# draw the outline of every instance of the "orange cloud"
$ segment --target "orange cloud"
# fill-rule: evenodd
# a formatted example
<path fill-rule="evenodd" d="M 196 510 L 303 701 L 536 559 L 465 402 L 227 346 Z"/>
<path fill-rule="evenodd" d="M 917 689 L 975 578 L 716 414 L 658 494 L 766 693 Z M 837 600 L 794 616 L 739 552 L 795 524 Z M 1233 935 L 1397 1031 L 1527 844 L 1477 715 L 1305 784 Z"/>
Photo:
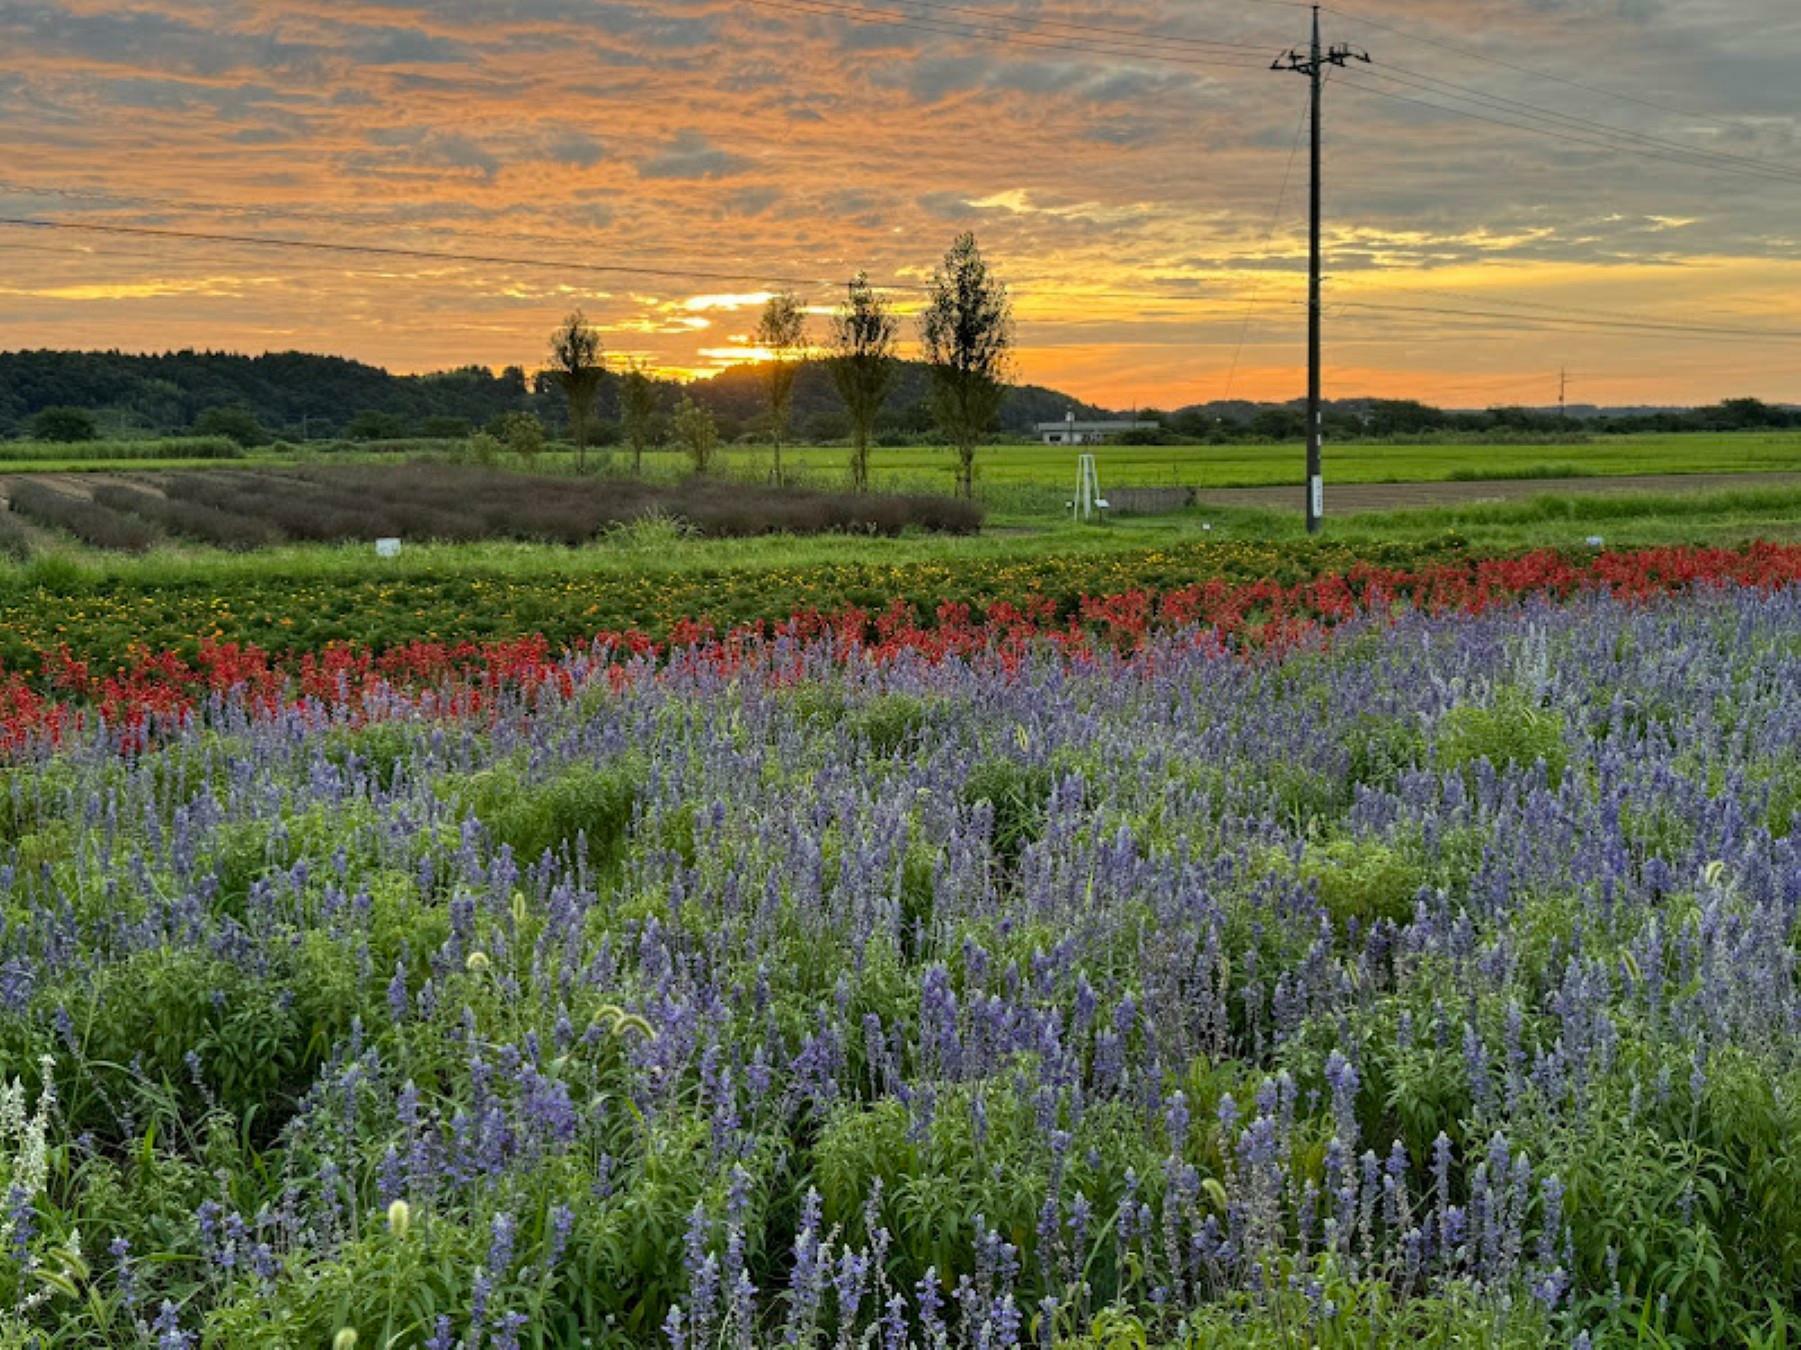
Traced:
<path fill-rule="evenodd" d="M 404 370 L 536 362 L 559 315 L 581 305 L 614 343 L 662 369 L 702 372 L 755 357 L 718 327 L 790 287 L 809 305 L 817 338 L 849 275 L 865 267 L 910 315 L 934 260 L 958 230 L 973 227 L 1016 295 L 1022 377 L 1120 407 L 1296 394 L 1303 380 L 1303 162 L 1293 159 L 1301 86 L 1269 74 L 1266 57 L 1300 36 L 1287 10 L 1156 0 L 1129 13 L 1056 0 L 1032 8 L 1042 18 L 1244 45 L 1196 68 L 1157 61 L 1180 44 L 988 42 L 901 25 L 877 27 L 718 0 L 517 0 L 501 18 L 481 0 L 270 0 L 224 8 L 208 0 L 65 0 L 0 10 L 9 73 L 0 83 L 1 215 L 486 255 L 520 262 L 338 257 L 214 242 L 54 236 L 1 228 L 0 326 L 19 345 L 293 347 L 339 352 Z M 1678 161 L 1609 154 L 1368 96 L 1345 81 L 1329 90 L 1330 391 L 1477 400 L 1578 368 L 1584 400 L 1689 402 L 1742 392 L 1801 398 L 1788 350 L 1675 327 L 1801 329 L 1789 213 L 1766 175 L 1715 173 Z M 1793 64 L 1778 24 L 1787 0 L 1676 0 L 1647 10 L 1624 47 L 1610 26 L 1521 0 L 1368 0 L 1373 18 L 1457 42 L 1476 24 L 1491 54 L 1535 66 L 1607 34 L 1619 81 L 1714 117 L 1686 120 L 1485 67 L 1458 74 L 1493 95 L 1564 107 L 1646 134 L 1778 163 L 1801 147 L 1792 108 L 1751 74 Z M 1400 71 L 1423 57 L 1397 33 L 1351 30 Z M 1640 321 L 1615 330 L 1568 322 L 1580 314 Z"/>

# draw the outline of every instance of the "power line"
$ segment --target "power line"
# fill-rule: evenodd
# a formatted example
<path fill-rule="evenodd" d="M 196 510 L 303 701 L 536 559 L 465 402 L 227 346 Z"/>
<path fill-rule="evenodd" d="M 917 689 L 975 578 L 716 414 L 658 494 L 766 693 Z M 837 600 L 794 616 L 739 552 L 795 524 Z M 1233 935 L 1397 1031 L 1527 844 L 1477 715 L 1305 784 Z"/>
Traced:
<path fill-rule="evenodd" d="M 817 277 L 806 278 L 751 271 L 729 272 L 713 269 L 589 263 L 573 260 L 309 240 L 180 229 L 0 216 L 0 227 L 99 234 L 195 243 L 212 243 L 286 250 L 523 267 L 564 272 L 595 273 L 835 289 L 846 283 Z M 1139 302 L 1220 304 L 1220 297 L 1168 293 L 1082 290 L 1071 295 L 1026 290 L 1015 292 L 1015 300 L 1071 299 L 1115 299 Z M 883 290 L 928 294 L 930 284 L 893 280 L 877 284 Z"/>
<path fill-rule="evenodd" d="M 449 235 L 471 224 L 481 229 L 483 237 L 568 248 L 590 248 L 601 241 L 512 230 L 494 230 L 485 222 L 435 222 L 385 215 L 327 211 L 318 209 L 193 200 L 132 191 L 122 192 L 0 180 L 0 192 L 92 203 L 113 211 L 155 208 L 191 215 L 222 215 L 286 221 L 316 222 L 387 231 L 410 230 Z"/>
<path fill-rule="evenodd" d="M 1640 96 L 1607 89 L 1489 55 L 1474 49 L 1446 42 L 1370 17 L 1328 5 L 1327 9 L 1340 17 L 1387 31 L 1406 39 L 1453 53 L 1460 56 L 1603 97 L 1620 100 L 1674 115 L 1712 123 L 1730 130 L 1737 130 L 1732 124 L 1721 119 L 1690 112 Z"/>
<path fill-rule="evenodd" d="M 0 226 L 49 231 L 72 231 L 122 236 L 230 244 L 273 249 L 292 250 L 548 269 L 566 273 L 617 274 L 663 278 L 814 287 L 837 287 L 844 282 L 756 273 L 598 263 L 365 244 L 355 244 L 110 224 L 67 222 L 15 217 L 0 217 Z M 899 281 L 881 284 L 880 290 L 927 291 L 927 286 Z"/>
<path fill-rule="evenodd" d="M 1334 302 L 1345 308 L 1393 313 L 1443 315 L 1467 318 L 1501 319 L 1511 322 L 1527 322 L 1540 326 L 1567 326 L 1623 332 L 1663 333 L 1772 341 L 1801 341 L 1801 330 L 1756 330 L 1718 326 L 1694 325 L 1650 320 L 1626 322 L 1607 319 L 1585 319 L 1573 317 L 1524 315 L 1500 311 L 1428 306 L 1409 306 L 1350 300 Z"/>
<path fill-rule="evenodd" d="M 584 263 L 568 260 L 470 253 L 143 227 L 0 217 L 0 227 L 53 232 L 68 232 L 189 243 L 214 243 L 337 256 L 365 256 L 536 268 L 566 272 L 608 273 L 814 287 L 836 287 L 839 282 L 762 273 Z M 1545 315 L 1522 314 L 1493 309 L 1399 305 L 1353 300 L 1337 302 L 1342 307 L 1397 314 L 1421 314 L 1577 326 L 1585 329 L 1783 341 L 1801 339 L 1801 331 L 1688 324 L 1612 312 L 1546 305 L 1540 302 L 1488 299 L 1485 304 L 1560 311 Z M 1219 304 L 1218 297 L 1148 292 L 1081 292 L 1064 297 L 1050 292 L 1023 292 L 1018 298 L 1041 300 L 1064 299 L 1118 299 L 1138 302 Z M 926 284 L 895 281 L 884 284 L 884 289 L 922 293 L 930 290 Z M 90 249 L 71 249 L 71 253 L 91 257 Z"/>
<path fill-rule="evenodd" d="M 911 8 L 901 13 L 838 0 L 743 0 L 747 4 L 788 13 L 840 18 L 869 25 L 890 25 L 1084 55 L 1118 56 L 1184 65 L 1240 69 L 1240 61 L 1178 56 L 1168 51 L 1169 44 L 1205 50 L 1210 58 L 1232 51 L 1261 51 L 1251 44 L 1142 31 L 1082 22 L 1003 13 L 939 0 L 898 0 Z M 1694 164 L 1732 165 L 1757 176 L 1801 183 L 1801 171 L 1748 156 L 1696 147 L 1446 81 L 1426 73 L 1387 64 L 1371 75 L 1447 97 L 1611 138 L 1625 138 L 1666 153 L 1650 157 Z M 1696 116 L 1651 101 L 1620 95 L 1412 33 L 1382 21 L 1327 5 L 1327 11 L 1475 59 L 1594 93 L 1615 97 L 1686 116 Z M 1066 35 L 1050 30 L 1106 35 L 1106 45 L 1060 40 Z M 987 26 L 933 17 L 937 11 L 971 15 Z M 1263 0 L 1291 8 L 1307 8 L 1297 0 Z M 1494 118 L 1494 124 L 1534 130 Z M 256 208 L 240 208 L 253 215 Z M 329 214 L 312 212 L 325 220 Z"/>
<path fill-rule="evenodd" d="M 945 20 L 908 18 L 888 12 L 878 13 L 861 5 L 837 3 L 833 0 L 741 0 L 745 4 L 772 11 L 848 20 L 866 25 L 889 26 L 1031 48 L 1065 52 L 1089 57 L 1108 56 L 1185 66 L 1248 69 L 1254 68 L 1249 60 L 1224 60 L 1174 54 L 1159 45 L 1135 45 L 1123 39 L 1107 39 L 1103 44 L 1063 42 L 1031 35 L 1030 30 L 974 27 Z"/>
<path fill-rule="evenodd" d="M 1387 77 L 1404 76 L 1440 89 L 1452 95 L 1555 120 L 1582 129 L 1602 132 L 1684 155 L 1698 156 L 1733 164 L 1762 173 L 1776 174 L 1801 180 L 1801 170 L 1757 158 L 1690 145 L 1593 119 L 1569 114 L 1537 104 L 1454 83 L 1427 73 L 1385 62 L 1379 71 L 1371 72 Z"/>
<path fill-rule="evenodd" d="M 1147 41 L 1161 44 L 1174 43 L 1186 46 L 1231 49 L 1262 53 L 1267 51 L 1269 43 L 1250 44 L 1107 26 L 1069 20 L 1053 19 L 1037 15 L 1019 15 L 949 3 L 944 0 L 895 0 L 909 8 L 931 11 L 950 11 L 970 15 L 1005 26 L 1017 25 L 1024 31 L 1041 31 L 1047 29 L 1060 29 L 1117 36 L 1136 41 Z"/>
<path fill-rule="evenodd" d="M 1538 301 L 1512 299 L 1433 287 L 1409 286 L 1396 289 L 1395 294 L 1436 296 L 1459 300 L 1472 301 L 1480 305 L 1495 305 L 1546 311 L 1586 318 L 1602 318 L 1615 319 L 1632 324 L 1643 322 L 1667 322 L 1656 315 L 1618 310 L 1562 305 Z M 1357 284 L 1353 277 L 1352 284 Z"/>
<path fill-rule="evenodd" d="M 1490 116 L 1465 108 L 1394 93 L 1357 80 L 1349 82 L 1348 87 L 1365 94 L 1467 118 L 1489 124 L 1532 133 L 1576 145 L 1613 152 L 1631 152 L 1648 158 L 1729 172 L 1743 172 L 1733 168 L 1694 159 L 1686 159 L 1616 141 L 1564 133 L 1547 127 Z"/>
<path fill-rule="evenodd" d="M 1311 110 L 1310 103 L 1303 101 L 1301 113 L 1298 119 L 1273 210 L 1260 251 L 1266 251 L 1274 236 L 1285 201 L 1302 134 L 1306 127 Z M 1223 399 L 1230 399 L 1255 308 L 1261 299 L 1267 275 L 1260 275 L 1246 302 L 1239 334 L 1224 386 Z"/>
<path fill-rule="evenodd" d="M 372 250 L 351 246 L 292 240 L 248 240 L 235 236 L 177 232 L 169 242 L 219 241 L 275 244 L 296 250 L 323 250 L 334 255 L 375 251 L 381 256 L 420 254 L 435 261 L 443 258 L 549 268 L 587 266 L 547 260 L 494 258 L 489 255 L 446 255 L 431 251 L 387 249 Z M 1139 292 L 1079 290 L 1075 292 L 1015 291 L 1012 298 L 1021 301 L 1051 301 L 1120 300 L 1138 302 L 1220 304 L 1218 299 L 1190 294 L 1161 296 Z M 66 246 L 0 242 L 0 249 L 58 254 L 76 257 L 126 257 L 165 262 L 173 261 L 171 254 L 106 246 Z M 170 232 L 42 221 L 16 222 L 0 218 L 0 226 L 22 223 L 44 228 L 149 234 L 153 241 L 167 239 Z M 734 274 L 707 273 L 702 276 L 747 282 L 835 288 L 843 283 L 779 278 L 756 273 Z M 929 285 L 895 281 L 883 285 L 881 289 L 929 292 Z M 324 259 L 300 259 L 284 258 L 283 264 L 307 267 L 326 265 Z M 1030 317 L 1021 321 L 1036 324 L 1059 324 L 1065 321 Z M 428 274 L 406 273 L 394 279 L 431 280 Z M 664 268 L 658 274 L 691 277 L 697 274 Z"/>
<path fill-rule="evenodd" d="M 1801 170 L 1696 148 L 1583 119 L 1443 81 L 1425 74 L 1411 79 L 1415 72 L 1393 73 L 1402 68 L 1388 67 L 1361 72 L 1371 77 L 1544 125 L 1524 125 L 1491 117 L 1486 120 L 1563 139 L 1581 138 L 1582 143 L 1667 161 L 1737 173 L 1767 181 L 1801 183 Z M 1426 106 L 1473 115 L 1466 110 L 1423 102 Z M 1366 87 L 1364 92 L 1383 92 Z"/>

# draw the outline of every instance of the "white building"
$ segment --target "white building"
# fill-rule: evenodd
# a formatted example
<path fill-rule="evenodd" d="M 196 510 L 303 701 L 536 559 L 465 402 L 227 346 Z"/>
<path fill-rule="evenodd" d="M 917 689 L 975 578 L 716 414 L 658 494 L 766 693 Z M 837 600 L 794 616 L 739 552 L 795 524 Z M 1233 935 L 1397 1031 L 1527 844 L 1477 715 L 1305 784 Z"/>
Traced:
<path fill-rule="evenodd" d="M 1036 423 L 1036 429 L 1044 445 L 1088 445 L 1103 444 L 1115 440 L 1124 433 L 1135 430 L 1158 430 L 1161 424 L 1155 421 L 1130 420 L 1108 421 L 1078 421 L 1072 409 L 1063 421 Z"/>

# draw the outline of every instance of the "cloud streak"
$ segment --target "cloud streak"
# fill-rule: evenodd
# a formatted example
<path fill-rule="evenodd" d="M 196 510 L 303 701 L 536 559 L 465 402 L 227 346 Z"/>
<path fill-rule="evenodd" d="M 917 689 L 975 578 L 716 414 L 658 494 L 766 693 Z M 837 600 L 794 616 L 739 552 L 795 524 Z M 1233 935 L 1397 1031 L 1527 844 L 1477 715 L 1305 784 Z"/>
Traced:
<path fill-rule="evenodd" d="M 1282 398 L 1299 390 L 1304 163 L 1291 160 L 1303 83 L 1268 71 L 1268 57 L 1303 36 L 1287 11 L 1225 3 L 981 0 L 996 9 L 1045 21 L 1014 43 L 978 39 L 971 16 L 935 32 L 714 0 L 256 0 L 0 0 L 0 131 L 6 213 L 742 275 L 745 294 L 783 277 L 922 279 L 955 231 L 973 227 L 1017 293 L 1024 374 L 1104 401 L 1169 404 L 1218 395 L 1243 331 L 1237 391 Z M 1369 23 L 1337 20 L 1332 36 L 1370 46 L 1380 64 L 1333 82 L 1326 95 L 1331 296 L 1479 294 L 1489 309 L 1525 302 L 1720 324 L 1800 327 L 1792 180 L 1631 154 L 1589 122 L 1801 172 L 1801 127 L 1787 83 L 1801 49 L 1801 18 L 1788 0 L 1639 0 L 1603 7 L 1550 0 L 1364 0 Z M 649 291 L 501 265 L 354 262 L 219 246 L 54 240 L 0 233 L 15 283 L 0 290 L 0 324 L 20 345 L 311 347 L 415 369 L 474 362 L 530 364 L 560 311 L 584 303 L 619 351 L 667 370 L 704 372 L 744 357 L 685 302 L 720 292 L 718 281 L 645 278 Z M 1569 364 L 1595 377 L 1584 398 L 1643 398 L 1660 372 L 1669 402 L 1741 392 L 1801 398 L 1791 367 L 1672 338 L 1380 315 L 1345 307 L 1331 313 L 1332 391 L 1425 394 Z M 1453 79 L 1498 101 L 1459 107 L 1565 135 L 1560 139 L 1398 100 L 1454 101 L 1403 82 L 1411 70 Z M 1529 77 L 1511 66 L 1551 69 L 1584 86 L 1606 84 L 1658 107 Z M 1511 64 L 1453 59 L 1431 39 Z M 804 298 L 829 307 L 835 288 L 821 284 Z"/>

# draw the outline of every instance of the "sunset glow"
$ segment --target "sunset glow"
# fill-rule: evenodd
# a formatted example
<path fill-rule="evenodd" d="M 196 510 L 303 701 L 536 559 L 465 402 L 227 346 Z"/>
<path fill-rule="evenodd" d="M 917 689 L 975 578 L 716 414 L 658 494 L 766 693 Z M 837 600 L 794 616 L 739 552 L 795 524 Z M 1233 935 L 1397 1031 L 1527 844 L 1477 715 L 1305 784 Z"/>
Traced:
<path fill-rule="evenodd" d="M 0 0 L 5 154 L 0 217 L 237 237 L 232 241 L 0 227 L 0 326 L 7 347 L 287 349 L 340 353 L 401 371 L 543 363 L 549 330 L 578 305 L 602 331 L 610 359 L 701 377 L 762 355 L 745 336 L 770 293 L 793 288 L 810 308 L 816 342 L 848 276 L 864 268 L 905 314 L 952 236 L 971 228 L 1015 295 L 1021 376 L 1116 408 L 1298 395 L 1304 372 L 1305 154 L 1294 157 L 1304 85 L 1268 70 L 1269 58 L 1303 38 L 1303 9 L 1223 2 L 995 5 L 1012 15 L 1238 45 L 1186 66 L 1165 41 L 1015 42 L 719 0 L 525 0 L 509 5 L 391 0 Z M 1801 262 L 1794 258 L 1801 133 L 1791 89 L 1801 21 L 1787 0 L 1663 0 L 1583 8 L 1510 0 L 1367 0 L 1366 17 L 1460 45 L 1479 27 L 1483 56 L 1446 72 L 1418 39 L 1332 15 L 1333 37 L 1368 46 L 1377 61 L 1327 90 L 1328 394 L 1414 396 L 1449 404 L 1554 401 L 1561 369 L 1580 402 L 1681 404 L 1738 395 L 1801 399 Z M 1431 86 L 1400 83 L 1432 69 L 1485 97 L 1486 120 L 1434 111 Z M 1519 65 L 1611 89 L 1656 91 L 1650 106 L 1533 79 Z M 483 259 L 316 252 L 253 239 L 468 255 Z M 1622 129 L 1650 158 L 1571 121 L 1533 121 L 1526 107 Z"/>

